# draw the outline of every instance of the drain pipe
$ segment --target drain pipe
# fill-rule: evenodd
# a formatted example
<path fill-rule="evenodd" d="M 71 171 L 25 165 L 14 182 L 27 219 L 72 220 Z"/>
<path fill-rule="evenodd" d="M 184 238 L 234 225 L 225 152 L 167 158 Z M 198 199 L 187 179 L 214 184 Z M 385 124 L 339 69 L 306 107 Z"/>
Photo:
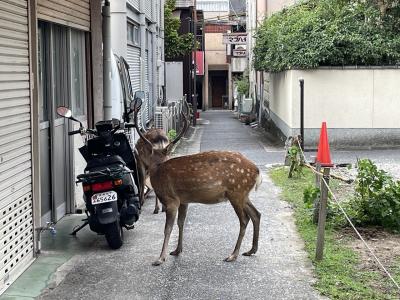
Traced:
<path fill-rule="evenodd" d="M 110 14 L 110 0 L 105 0 L 102 12 L 103 20 L 102 28 L 103 30 L 103 98 L 104 120 L 112 120 L 112 106 L 111 83 L 111 61 L 112 57 L 111 50 L 111 21 Z"/>
<path fill-rule="evenodd" d="M 56 233 L 55 223 L 51 222 L 46 222 L 46 226 L 43 226 L 35 228 L 36 237 L 35 242 L 36 240 L 35 251 L 35 257 L 38 257 L 41 252 L 41 233 L 44 231 L 50 231 L 50 232 L 53 237 L 57 234 Z"/>

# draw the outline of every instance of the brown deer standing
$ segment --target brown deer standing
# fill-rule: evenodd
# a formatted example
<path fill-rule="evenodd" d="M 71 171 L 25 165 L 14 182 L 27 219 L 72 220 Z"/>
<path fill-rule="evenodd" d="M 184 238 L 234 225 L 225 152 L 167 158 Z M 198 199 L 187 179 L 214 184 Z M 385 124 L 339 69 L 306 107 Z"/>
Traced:
<path fill-rule="evenodd" d="M 154 128 L 150 128 L 144 135 L 147 141 L 151 143 L 152 147 L 147 144 L 146 141 L 141 138 L 136 143 L 135 147 L 137 151 L 137 156 L 138 168 L 141 179 L 140 197 L 141 205 L 143 205 L 146 195 L 144 192 L 144 189 L 146 180 L 149 176 L 149 170 L 151 163 L 150 157 L 152 152 L 152 148 L 161 149 L 165 148 L 169 144 L 169 140 L 167 136 L 163 130 Z M 159 199 L 156 196 L 155 203 L 154 214 L 158 214 L 160 207 Z"/>
<path fill-rule="evenodd" d="M 162 149 L 155 149 L 142 133 L 138 130 L 139 135 L 153 149 L 150 158 L 150 177 L 151 183 L 157 196 L 166 208 L 166 220 L 164 232 L 164 240 L 160 257 L 152 265 L 160 265 L 165 261 L 167 254 L 167 249 L 174 222 L 178 213 L 179 238 L 176 250 L 169 254 L 178 256 L 182 251 L 183 228 L 189 203 L 214 204 L 229 200 L 239 218 L 240 226 L 239 236 L 233 252 L 225 261 L 233 261 L 237 258 L 247 225 L 251 218 L 253 225 L 253 241 L 251 250 L 242 254 L 248 256 L 256 253 L 258 249 L 259 230 L 261 214 L 249 200 L 249 194 L 252 189 L 258 187 L 262 181 L 260 172 L 256 165 L 239 153 L 222 151 L 212 151 L 169 159 L 167 157 L 173 146 L 183 135 L 189 126 L 186 116 L 182 113 L 185 123 L 184 128 L 174 140 L 166 147 Z M 135 125 L 137 123 L 137 115 L 140 103 L 134 112 Z"/>

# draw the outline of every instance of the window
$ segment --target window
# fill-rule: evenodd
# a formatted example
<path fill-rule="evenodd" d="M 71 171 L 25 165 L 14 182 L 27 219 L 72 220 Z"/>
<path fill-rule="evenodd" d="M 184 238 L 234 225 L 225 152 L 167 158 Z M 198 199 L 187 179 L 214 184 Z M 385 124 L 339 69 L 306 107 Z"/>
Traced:
<path fill-rule="evenodd" d="M 74 115 L 79 116 L 86 115 L 87 98 L 86 81 L 85 32 L 46 22 L 39 22 L 38 27 L 38 58 L 39 84 L 40 120 L 45 121 L 49 120 L 51 116 L 50 108 L 53 107 L 55 117 L 59 118 L 55 111 L 58 106 L 66 106 L 71 107 Z"/>
<path fill-rule="evenodd" d="M 70 47 L 71 63 L 71 96 L 72 106 L 74 114 L 78 116 L 86 114 L 86 75 L 85 70 L 86 70 L 85 47 L 85 37 L 84 32 L 71 29 L 71 43 Z"/>
<path fill-rule="evenodd" d="M 139 26 L 130 22 L 128 22 L 127 25 L 127 39 L 128 43 L 139 46 L 140 44 L 140 33 Z"/>

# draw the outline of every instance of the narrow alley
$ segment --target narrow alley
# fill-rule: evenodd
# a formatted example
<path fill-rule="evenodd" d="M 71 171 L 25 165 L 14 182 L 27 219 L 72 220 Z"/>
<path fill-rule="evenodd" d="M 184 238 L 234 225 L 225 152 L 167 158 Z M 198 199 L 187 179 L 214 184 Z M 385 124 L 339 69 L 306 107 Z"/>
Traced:
<path fill-rule="evenodd" d="M 153 215 L 154 198 L 150 197 L 147 201 L 135 229 L 125 233 L 125 243 L 121 249 L 114 251 L 109 249 L 103 237 L 89 233 L 94 242 L 88 248 L 88 244 L 68 262 L 53 275 L 39 299 L 213 299 L 318 299 L 319 295 L 311 286 L 313 281 L 311 266 L 303 249 L 303 244 L 297 234 L 289 206 L 278 198 L 279 191 L 271 182 L 266 174 L 266 165 L 283 161 L 282 147 L 277 146 L 265 139 L 261 139 L 257 130 L 244 125 L 235 119 L 232 112 L 224 111 L 210 111 L 202 115 L 202 123 L 190 138 L 182 142 L 177 154 L 217 149 L 240 151 L 256 163 L 262 171 L 264 179 L 260 189 L 251 195 L 253 202 L 262 214 L 259 251 L 254 257 L 240 256 L 236 262 L 228 263 L 223 261 L 233 248 L 239 229 L 237 218 L 231 206 L 227 203 L 215 205 L 190 205 L 185 227 L 184 248 L 180 257 L 168 257 L 166 263 L 159 267 L 155 267 L 150 264 L 159 254 L 163 240 L 164 214 Z M 87 236 L 89 229 L 85 229 L 76 239 L 66 234 L 58 234 L 55 238 L 65 242 L 82 243 L 80 236 Z M 247 251 L 251 244 L 252 226 L 249 226 L 240 252 Z M 177 229 L 175 226 L 169 248 L 173 248 L 177 241 Z M 65 255 L 62 248 L 56 251 L 44 251 L 45 255 Z"/>

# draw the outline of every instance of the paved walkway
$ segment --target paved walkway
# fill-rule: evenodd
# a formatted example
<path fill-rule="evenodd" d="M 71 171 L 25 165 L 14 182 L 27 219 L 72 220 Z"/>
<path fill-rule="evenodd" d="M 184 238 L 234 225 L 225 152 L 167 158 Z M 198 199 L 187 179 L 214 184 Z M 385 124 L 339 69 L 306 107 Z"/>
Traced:
<path fill-rule="evenodd" d="M 318 293 L 312 288 L 313 278 L 310 263 L 303 248 L 303 244 L 296 231 L 291 210 L 287 204 L 279 200 L 279 191 L 271 182 L 266 174 L 266 164 L 282 163 L 284 154 L 281 146 L 276 146 L 256 130 L 242 124 L 234 118 L 232 112 L 213 111 L 202 114 L 203 125 L 198 126 L 191 139 L 183 141 L 177 151 L 179 155 L 202 151 L 219 149 L 240 151 L 258 165 L 264 174 L 264 180 L 259 190 L 251 195 L 254 205 L 262 212 L 259 252 L 253 257 L 239 257 L 235 263 L 227 263 L 222 260 L 231 252 L 237 237 L 239 227 L 237 217 L 228 202 L 212 206 L 200 205 L 190 205 L 186 222 L 183 252 L 179 258 L 168 257 L 166 263 L 158 267 L 154 267 L 150 264 L 157 258 L 161 249 L 165 215 L 152 215 L 154 200 L 150 198 L 146 203 L 141 218 L 133 231 L 125 232 L 125 244 L 120 250 L 112 251 L 107 247 L 104 237 L 95 235 L 87 230 L 73 243 L 80 243 L 82 237 L 90 235 L 94 241 L 60 268 L 47 283 L 49 288 L 43 291 L 39 299 L 235 299 L 320 299 Z M 246 252 L 251 246 L 252 226 L 249 226 L 241 250 Z M 177 240 L 177 230 L 175 226 L 170 243 L 170 250 L 175 247 Z M 71 242 L 71 237 L 57 235 L 59 242 Z M 68 219 L 59 226 L 68 226 Z M 62 249 L 57 249 L 58 253 L 62 256 Z M 50 243 L 48 251 L 53 254 Z"/>

